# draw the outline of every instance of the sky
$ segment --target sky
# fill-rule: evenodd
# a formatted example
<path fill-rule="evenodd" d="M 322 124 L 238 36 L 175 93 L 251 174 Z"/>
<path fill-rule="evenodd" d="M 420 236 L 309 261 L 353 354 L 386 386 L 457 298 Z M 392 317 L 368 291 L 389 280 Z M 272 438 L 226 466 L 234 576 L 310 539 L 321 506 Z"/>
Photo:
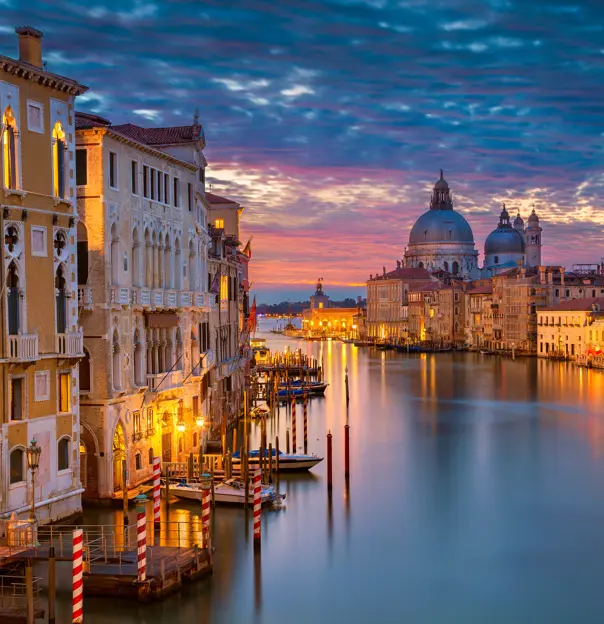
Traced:
<path fill-rule="evenodd" d="M 44 31 L 44 56 L 49 71 L 75 78 L 91 88 L 76 106 L 119 123 L 159 126 L 190 124 L 196 107 L 206 135 L 210 191 L 238 200 L 245 208 L 242 219 L 242 242 L 253 236 L 252 282 L 259 301 L 298 300 L 309 296 L 318 277 L 324 277 L 326 291 L 335 297 L 362 295 L 369 274 L 393 268 L 404 252 L 412 222 L 428 208 L 431 189 L 443 167 L 458 209 L 472 225 L 481 262 L 485 236 L 496 227 L 502 201 L 513 215 L 518 209 L 526 219 L 534 205 L 543 226 L 543 262 L 571 267 L 574 262 L 598 262 L 604 255 L 604 151 L 604 3 L 600 0 L 393 0 L 174 0 L 158 2 L 151 0 L 0 0 L 0 53 L 16 57 L 14 26 L 29 24 Z"/>

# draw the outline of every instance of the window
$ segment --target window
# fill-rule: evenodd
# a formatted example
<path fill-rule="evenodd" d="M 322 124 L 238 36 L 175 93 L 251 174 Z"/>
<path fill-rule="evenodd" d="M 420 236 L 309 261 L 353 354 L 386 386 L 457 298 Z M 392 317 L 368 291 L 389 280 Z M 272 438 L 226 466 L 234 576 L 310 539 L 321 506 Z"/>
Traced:
<path fill-rule="evenodd" d="M 147 431 L 148 433 L 153 431 L 154 427 L 154 412 L 153 408 L 147 408 L 146 414 L 147 420 Z"/>
<path fill-rule="evenodd" d="M 43 105 L 40 103 L 28 100 L 27 105 L 27 109 L 28 129 L 34 132 L 44 134 L 44 128 Z"/>
<path fill-rule="evenodd" d="M 61 373 L 58 375 L 59 379 L 59 412 L 71 412 L 71 374 L 67 372 L 65 373 Z"/>
<path fill-rule="evenodd" d="M 205 184 L 205 169 L 202 167 L 200 167 L 199 170 L 199 181 L 204 184 Z"/>
<path fill-rule="evenodd" d="M 109 186 L 112 188 L 117 189 L 117 154 L 113 152 L 109 152 Z"/>
<path fill-rule="evenodd" d="M 148 186 L 149 172 L 149 168 L 146 164 L 143 167 L 143 195 L 146 199 L 147 198 L 149 197 Z"/>
<path fill-rule="evenodd" d="M 157 173 L 155 169 L 151 168 L 150 173 L 150 191 L 151 199 L 153 200 L 155 199 L 156 187 L 156 173 Z"/>
<path fill-rule="evenodd" d="M 39 371 L 34 373 L 34 399 L 36 402 L 39 401 L 50 400 L 50 371 Z"/>
<path fill-rule="evenodd" d="M 47 257 L 47 251 L 46 228 L 45 226 L 32 226 L 31 231 L 32 256 L 43 257 Z"/>
<path fill-rule="evenodd" d="M 65 134 L 60 122 L 56 122 L 53 132 L 53 190 L 55 197 L 65 198 L 65 190 L 66 166 L 65 168 L 66 152 Z"/>
<path fill-rule="evenodd" d="M 133 427 L 134 435 L 135 439 L 139 438 L 142 432 L 141 425 L 141 412 L 138 410 L 133 413 Z"/>
<path fill-rule="evenodd" d="M 9 335 L 18 335 L 20 328 L 21 298 L 19 280 L 15 264 L 14 262 L 10 264 L 8 272 L 6 285 L 8 293 L 7 299 L 8 301 L 8 330 Z"/>
<path fill-rule="evenodd" d="M 183 438 L 181 435 L 178 440 L 178 452 L 181 453 L 183 452 Z"/>
<path fill-rule="evenodd" d="M 192 400 L 192 403 L 193 417 L 197 417 L 199 414 L 199 396 L 194 396 Z"/>
<path fill-rule="evenodd" d="M 163 202 L 163 174 L 160 170 L 157 173 L 157 198 L 159 202 Z"/>
<path fill-rule="evenodd" d="M 132 159 L 131 164 L 131 190 L 132 194 L 137 195 L 138 193 L 138 162 Z"/>
<path fill-rule="evenodd" d="M 76 186 L 85 186 L 87 183 L 87 149 L 76 149 Z"/>
<path fill-rule="evenodd" d="M 193 209 L 193 187 L 191 183 L 188 183 L 188 210 L 191 212 Z"/>
<path fill-rule="evenodd" d="M 69 469 L 70 465 L 69 459 L 70 459 L 70 438 L 61 438 L 58 443 L 57 462 L 59 472 L 60 471 Z"/>
<path fill-rule="evenodd" d="M 141 453 L 137 453 L 135 456 L 135 466 L 136 470 L 141 470 L 142 468 L 142 460 Z"/>
<path fill-rule="evenodd" d="M 494 256 L 494 263 L 497 264 L 499 263 L 499 258 L 498 256 Z"/>
<path fill-rule="evenodd" d="M 20 377 L 18 378 L 10 378 L 10 420 L 17 421 L 23 420 L 24 414 L 24 379 Z"/>
<path fill-rule="evenodd" d="M 198 436 L 197 432 L 194 432 L 193 435 L 193 447 L 197 447 L 198 445 Z"/>
<path fill-rule="evenodd" d="M 178 208 L 179 206 L 180 208 L 180 186 L 179 179 L 175 177 L 173 180 L 173 196 L 174 206 Z"/>
<path fill-rule="evenodd" d="M 154 465 L 153 464 L 154 454 L 153 448 L 149 448 L 148 453 L 148 461 L 150 466 Z"/>
<path fill-rule="evenodd" d="M 57 334 L 65 334 L 67 327 L 67 303 L 66 282 L 63 271 L 63 267 L 59 265 L 56 275 L 55 280 L 56 320 L 56 330 Z"/>
<path fill-rule="evenodd" d="M 219 229 L 224 229 L 224 219 L 216 219 L 215 222 L 215 227 Z"/>
<path fill-rule="evenodd" d="M 79 368 L 79 372 L 80 392 L 90 392 L 91 388 L 91 376 L 90 355 L 87 349 L 84 349 L 84 357 L 80 361 Z"/>
<path fill-rule="evenodd" d="M 23 449 L 18 448 L 13 450 L 10 454 L 10 484 L 20 483 L 24 481 L 24 458 L 25 454 Z"/>
<path fill-rule="evenodd" d="M 16 144 L 17 138 L 17 127 L 13 112 L 11 107 L 7 107 L 3 116 L 3 121 L 4 130 L 2 135 L 3 149 L 3 181 L 5 188 L 17 189 L 17 148 Z"/>
<path fill-rule="evenodd" d="M 165 173 L 167 174 L 164 174 L 164 202 L 167 204 L 171 203 L 170 202 L 170 181 L 169 174 Z"/>

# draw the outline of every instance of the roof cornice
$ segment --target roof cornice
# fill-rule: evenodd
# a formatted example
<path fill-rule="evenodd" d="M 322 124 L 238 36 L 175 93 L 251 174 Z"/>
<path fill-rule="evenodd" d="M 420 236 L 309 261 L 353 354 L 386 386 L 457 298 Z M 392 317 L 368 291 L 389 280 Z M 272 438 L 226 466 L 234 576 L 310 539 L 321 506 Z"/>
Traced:
<path fill-rule="evenodd" d="M 33 65 L 4 56 L 0 54 L 0 70 L 18 77 L 37 83 L 55 90 L 75 96 L 80 95 L 87 91 L 87 87 L 73 80 L 45 71 Z"/>

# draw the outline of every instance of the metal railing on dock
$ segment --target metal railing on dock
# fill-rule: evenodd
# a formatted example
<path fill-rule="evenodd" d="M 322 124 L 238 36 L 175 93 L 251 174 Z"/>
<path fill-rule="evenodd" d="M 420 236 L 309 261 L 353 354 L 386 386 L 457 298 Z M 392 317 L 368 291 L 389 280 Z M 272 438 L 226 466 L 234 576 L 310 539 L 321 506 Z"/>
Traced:
<path fill-rule="evenodd" d="M 28 612 L 27 600 L 28 602 L 26 576 L 0 575 L 0 621 L 11 621 L 11 619 L 17 620 L 26 617 Z M 35 617 L 42 617 L 42 603 L 40 597 L 41 578 L 33 577 L 33 613 Z"/>

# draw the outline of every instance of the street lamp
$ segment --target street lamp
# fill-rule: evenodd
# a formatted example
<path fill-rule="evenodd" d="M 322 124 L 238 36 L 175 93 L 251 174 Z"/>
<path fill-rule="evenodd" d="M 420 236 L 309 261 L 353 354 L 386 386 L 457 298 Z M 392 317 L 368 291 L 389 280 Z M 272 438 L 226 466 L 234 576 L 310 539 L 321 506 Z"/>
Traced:
<path fill-rule="evenodd" d="M 203 417 L 201 416 L 197 416 L 196 419 L 196 425 L 201 428 L 203 428 L 205 422 Z"/>
<path fill-rule="evenodd" d="M 32 485 L 31 490 L 31 507 L 29 520 L 32 524 L 36 522 L 35 509 L 35 475 L 36 471 L 39 467 L 39 462 L 41 451 L 41 447 L 38 446 L 37 442 L 34 437 L 30 442 L 30 446 L 26 449 L 28 468 L 31 473 L 31 481 Z"/>
<path fill-rule="evenodd" d="M 176 425 L 177 431 L 180 433 L 184 433 L 185 429 L 185 425 L 184 421 L 181 416 Z"/>

